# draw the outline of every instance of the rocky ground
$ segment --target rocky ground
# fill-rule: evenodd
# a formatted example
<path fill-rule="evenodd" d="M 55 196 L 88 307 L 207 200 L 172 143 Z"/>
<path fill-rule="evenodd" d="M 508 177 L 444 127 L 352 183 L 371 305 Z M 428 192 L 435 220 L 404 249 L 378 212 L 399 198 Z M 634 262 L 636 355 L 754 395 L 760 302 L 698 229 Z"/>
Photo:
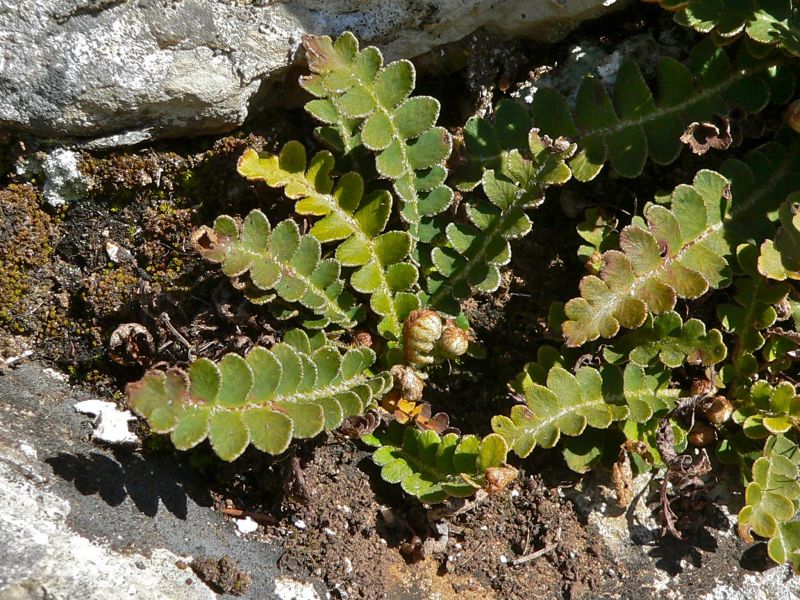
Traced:
<path fill-rule="evenodd" d="M 94 397 L 79 387 L 70 386 L 58 372 L 30 362 L 0 374 L 0 597 L 4 600 L 59 598 L 148 598 L 203 599 L 243 591 L 242 598 L 311 600 L 328 597 L 410 600 L 461 598 L 695 598 L 707 600 L 789 600 L 800 595 L 800 585 L 787 568 L 767 562 L 763 545 L 747 547 L 733 533 L 733 519 L 721 510 L 697 538 L 682 543 L 662 538 L 647 506 L 649 478 L 640 478 L 634 483 L 640 498 L 625 512 L 617 509 L 609 481 L 603 475 L 557 482 L 558 470 L 539 468 L 539 475 L 521 478 L 502 495 L 439 522 L 433 534 L 417 542 L 407 529 L 421 530 L 425 515 L 380 483 L 364 452 L 349 443 L 326 443 L 317 447 L 303 467 L 309 499 L 289 502 L 281 519 L 239 519 L 223 514 L 226 505 L 186 457 L 167 450 L 143 453 L 92 441 L 92 419 L 75 411 L 74 404 Z M 236 562 L 220 569 L 218 561 L 226 556 Z M 717 492 L 736 503 L 721 483 Z"/>
<path fill-rule="evenodd" d="M 292 107 L 253 111 L 244 126 L 227 135 L 198 135 L 238 126 L 242 108 L 273 71 L 263 70 L 229 80 L 231 102 L 196 108 L 205 121 L 192 138 L 101 150 L 97 147 L 176 133 L 155 123 L 139 126 L 155 104 L 172 105 L 154 90 L 129 89 L 137 109 L 90 131 L 68 130 L 82 145 L 67 145 L 7 131 L 0 140 L 0 598 L 212 598 L 216 595 L 307 600 L 330 597 L 374 599 L 521 598 L 779 600 L 800 597 L 800 584 L 787 569 L 768 562 L 763 544 L 746 546 L 734 533 L 734 517 L 742 503 L 734 473 L 723 472 L 711 490 L 703 529 L 684 542 L 665 537 L 652 515 L 659 483 L 647 477 L 634 480 L 635 501 L 625 510 L 618 508 L 607 472 L 578 477 L 567 469 L 559 452 L 541 451 L 516 464 L 521 474 L 501 495 L 466 505 L 457 513 L 437 515 L 381 480 L 363 445 L 335 434 L 296 444 L 283 456 L 271 458 L 251 449 L 232 464 L 223 463 L 204 445 L 183 454 L 124 412 L 123 386 L 157 363 L 186 364 L 190 354 L 213 357 L 278 340 L 285 326 L 246 302 L 221 275 L 200 262 L 187 243 L 191 231 L 223 212 L 239 215 L 257 206 L 273 217 L 287 216 L 289 207 L 278 193 L 245 183 L 235 172 L 236 161 L 246 147 L 273 150 L 291 138 L 313 147 L 312 124 L 301 109 L 293 79 L 280 88 Z M 676 163 L 668 172 L 649 168 L 635 184 L 610 178 L 580 188 L 568 186 L 535 213 L 535 233 L 519 243 L 498 295 L 471 300 L 464 307 L 488 353 L 485 360 L 467 359 L 430 379 L 431 402 L 462 430 L 486 434 L 490 417 L 512 405 L 506 384 L 550 337 L 546 314 L 552 301 L 567 298 L 583 267 L 575 256 L 574 227 L 585 207 L 598 199 L 625 208 L 683 180 L 699 166 L 694 158 Z M 590 67 L 611 78 L 624 56 L 680 55 L 689 40 L 657 9 L 637 9 L 585 26 L 559 45 L 500 39 L 536 17 L 528 13 L 517 23 L 499 21 L 525 3 L 507 1 L 495 12 L 479 1 L 473 18 L 491 27 L 417 58 L 419 91 L 443 99 L 442 123 L 455 133 L 465 119 L 505 94 L 523 99 L 543 80 L 565 91 Z M 391 3 L 380 2 L 383 28 L 373 33 L 395 54 L 403 54 L 403 42 L 429 46 L 461 37 L 448 28 L 452 17 L 411 1 L 404 20 L 391 21 Z M 145 3 L 54 1 L 70 18 L 48 25 L 60 32 L 102 25 L 116 9 L 127 15 L 156 8 Z M 181 20 L 174 16 L 161 27 L 138 32 L 162 52 L 202 62 L 205 42 L 169 45 Z M 559 35 L 601 5 L 597 2 L 547 3 L 542 19 L 560 15 L 545 37 Z M 223 14 L 286 14 L 288 4 L 215 1 L 215 27 Z M 16 104 L 0 99 L 0 121 L 23 127 L 8 107 L 57 110 L 53 103 Z M 0 32 L 29 4 L 0 0 Z M 263 49 L 283 71 L 297 58 L 284 45 Z M 351 2 L 304 2 L 295 12 L 331 11 Z M 36 53 L 14 59 L 46 83 Z M 419 35 L 402 37 L 410 19 L 427 23 Z M 256 69 L 222 48 L 220 62 Z M 131 61 L 96 67 L 108 76 Z M 228 45 L 242 42 L 230 29 L 221 32 Z M 18 35 L 48 36 L 36 26 Z M 198 3 L 187 1 L 175 9 L 194 11 Z M 179 119 L 169 126 L 190 127 Z"/>

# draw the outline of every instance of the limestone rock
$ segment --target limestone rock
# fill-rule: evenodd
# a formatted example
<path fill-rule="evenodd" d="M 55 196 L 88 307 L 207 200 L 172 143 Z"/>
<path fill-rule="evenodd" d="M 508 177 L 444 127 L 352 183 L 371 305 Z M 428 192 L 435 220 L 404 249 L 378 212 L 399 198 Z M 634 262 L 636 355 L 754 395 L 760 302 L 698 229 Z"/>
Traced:
<path fill-rule="evenodd" d="M 300 42 L 305 33 L 336 35 L 349 29 L 363 40 L 381 46 L 389 58 L 417 56 L 438 45 L 459 40 L 481 26 L 504 36 L 529 36 L 548 41 L 558 39 L 583 20 L 602 14 L 618 0 L 403 0 L 300 0 L 282 1 L 260 0 L 0 0 L 0 125 L 51 138 L 92 140 L 95 146 L 124 145 L 162 137 L 224 132 L 242 124 L 254 99 L 269 102 L 272 88 L 268 85 L 301 59 Z"/>

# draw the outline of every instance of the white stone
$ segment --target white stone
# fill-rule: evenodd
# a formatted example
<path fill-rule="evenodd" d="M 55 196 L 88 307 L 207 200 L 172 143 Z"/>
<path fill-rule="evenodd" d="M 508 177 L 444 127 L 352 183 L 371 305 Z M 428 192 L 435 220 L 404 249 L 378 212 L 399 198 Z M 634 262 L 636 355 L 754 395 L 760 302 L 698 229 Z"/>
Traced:
<path fill-rule="evenodd" d="M 5 366 L 10 366 L 31 356 L 34 354 L 34 350 L 25 350 L 18 355 L 12 356 L 4 359 Z"/>
<path fill-rule="evenodd" d="M 275 579 L 275 595 L 282 600 L 321 600 L 319 595 L 311 584 L 304 582 L 298 581 L 288 577 L 279 577 Z"/>
<path fill-rule="evenodd" d="M 243 519 L 234 519 L 238 532 L 242 534 L 248 534 L 254 532 L 258 529 L 258 523 L 250 517 L 248 516 Z"/>
<path fill-rule="evenodd" d="M 28 458 L 32 460 L 37 460 L 38 456 L 35 448 L 30 445 L 26 443 L 21 443 L 19 446 L 19 450 Z"/>
<path fill-rule="evenodd" d="M 61 382 L 67 382 L 69 378 L 68 375 L 65 374 L 48 367 L 43 369 L 42 368 L 42 372 L 48 376 Z"/>
<path fill-rule="evenodd" d="M 128 428 L 128 422 L 136 419 L 133 414 L 128 411 L 120 411 L 114 403 L 98 400 L 86 400 L 75 404 L 74 407 L 77 412 L 94 416 L 94 422 L 93 439 L 112 444 L 134 444 L 139 440 Z"/>
<path fill-rule="evenodd" d="M 50 152 L 41 165 L 42 170 L 46 178 L 43 188 L 43 195 L 46 202 L 53 207 L 61 206 L 84 197 L 88 191 L 88 179 L 78 170 L 78 156 L 74 151 L 61 148 Z"/>

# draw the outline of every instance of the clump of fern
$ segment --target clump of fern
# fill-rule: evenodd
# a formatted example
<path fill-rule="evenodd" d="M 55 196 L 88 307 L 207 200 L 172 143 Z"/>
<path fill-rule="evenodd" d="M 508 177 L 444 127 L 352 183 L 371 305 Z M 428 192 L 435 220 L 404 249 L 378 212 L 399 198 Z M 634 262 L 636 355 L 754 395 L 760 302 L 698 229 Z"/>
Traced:
<path fill-rule="evenodd" d="M 746 486 L 745 504 L 738 516 L 740 535 L 768 537 L 770 557 L 800 569 L 800 528 L 794 518 L 800 508 L 800 397 L 796 388 L 800 309 L 795 281 L 800 280 L 800 147 L 797 103 L 786 109 L 788 123 L 760 146 L 742 154 L 729 139 L 716 145 L 730 155 L 714 169 L 701 168 L 672 190 L 652 198 L 620 229 L 621 216 L 590 209 L 577 231 L 585 243 L 577 251 L 587 268 L 574 297 L 553 310 L 564 343 L 544 346 L 510 386 L 522 402 L 490 421 L 493 432 L 483 438 L 450 430 L 447 414 L 433 412 L 424 395 L 428 372 L 465 354 L 475 340 L 460 309 L 465 298 L 497 291 L 517 240 L 533 231 L 532 214 L 552 187 L 602 176 L 637 178 L 648 164 L 673 164 L 694 134 L 792 101 L 796 87 L 798 25 L 789 0 L 763 8 L 754 4 L 700 0 L 661 2 L 683 24 L 713 34 L 691 50 L 685 62 L 662 58 L 654 81 L 648 82 L 633 60 L 622 64 L 612 90 L 589 74 L 580 84 L 574 105 L 554 89 L 538 89 L 530 107 L 506 98 L 486 117 L 473 117 L 465 124 L 454 162 L 452 134 L 436 124 L 441 107 L 435 98 L 412 95 L 416 73 L 408 60 L 386 64 L 376 47 L 361 48 L 352 34 L 305 39 L 311 73 L 300 81 L 313 98 L 305 108 L 320 124 L 315 133 L 326 149 L 310 155 L 301 143 L 289 140 L 277 154 L 245 151 L 238 172 L 254 183 L 280 190 L 310 227 L 302 230 L 294 217 L 275 224 L 257 209 L 244 216 L 222 216 L 193 234 L 194 249 L 221 269 L 247 298 L 293 324 L 280 343 L 213 362 L 202 357 L 185 369 L 153 370 L 128 387 L 128 401 L 156 432 L 168 433 L 177 448 L 188 449 L 207 439 L 220 458 L 233 461 L 250 444 L 273 455 L 285 451 L 293 438 L 309 438 L 345 423 L 372 447 L 383 477 L 428 504 L 482 490 L 498 493 L 516 474 L 508 459 L 561 444 L 568 467 L 580 472 L 609 463 L 623 504 L 634 468 L 663 470 L 662 515 L 665 529 L 679 536 L 685 532 L 669 498 L 696 491 L 716 463 L 737 464 Z M 357 328 L 372 332 L 373 346 L 345 347 L 340 334 Z M 455 214 L 455 189 L 462 199 Z"/>

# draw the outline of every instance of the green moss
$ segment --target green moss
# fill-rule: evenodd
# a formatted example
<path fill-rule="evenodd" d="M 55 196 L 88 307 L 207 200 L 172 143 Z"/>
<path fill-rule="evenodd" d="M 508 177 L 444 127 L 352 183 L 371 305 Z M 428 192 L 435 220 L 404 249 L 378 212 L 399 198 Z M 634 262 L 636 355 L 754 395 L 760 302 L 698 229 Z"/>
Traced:
<path fill-rule="evenodd" d="M 128 265 L 114 265 L 98 273 L 91 274 L 82 293 L 82 298 L 91 310 L 94 317 L 101 319 L 120 312 L 129 304 L 132 296 L 139 284 L 140 278 Z"/>
<path fill-rule="evenodd" d="M 39 194 L 30 184 L 10 186 L 0 192 L 0 288 L 0 326 L 7 328 L 9 332 L 17 334 L 32 333 L 35 328 L 32 320 L 37 309 L 39 294 L 34 293 L 34 288 L 42 284 L 37 278 L 39 271 L 49 263 L 53 251 L 52 244 L 55 228 L 53 218 L 41 208 Z"/>

